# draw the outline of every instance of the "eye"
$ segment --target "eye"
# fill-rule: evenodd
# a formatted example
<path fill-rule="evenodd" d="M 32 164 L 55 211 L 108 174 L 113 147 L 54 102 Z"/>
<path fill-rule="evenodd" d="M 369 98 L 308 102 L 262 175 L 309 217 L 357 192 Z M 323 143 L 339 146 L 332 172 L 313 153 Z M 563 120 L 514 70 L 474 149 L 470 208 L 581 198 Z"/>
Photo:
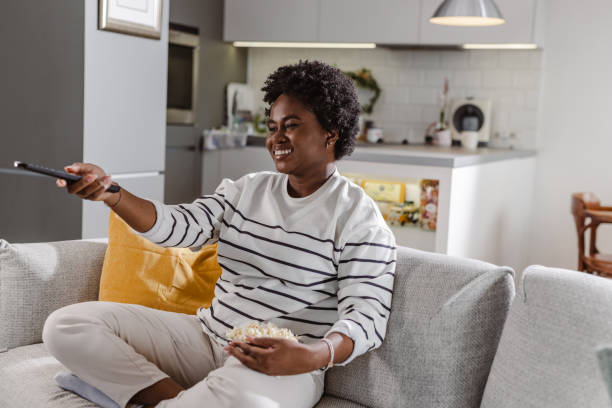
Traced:
<path fill-rule="evenodd" d="M 278 129 L 274 126 L 268 126 L 268 131 L 271 133 L 275 132 Z"/>
<path fill-rule="evenodd" d="M 289 129 L 297 127 L 299 125 L 296 123 L 288 123 L 290 124 L 286 124 L 285 127 Z"/>

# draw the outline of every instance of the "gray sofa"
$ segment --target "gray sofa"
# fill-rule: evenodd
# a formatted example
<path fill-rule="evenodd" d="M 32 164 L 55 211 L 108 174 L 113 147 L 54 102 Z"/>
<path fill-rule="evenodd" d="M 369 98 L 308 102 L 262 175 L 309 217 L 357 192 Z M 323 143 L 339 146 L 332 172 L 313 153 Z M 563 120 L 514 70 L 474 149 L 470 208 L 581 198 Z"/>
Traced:
<path fill-rule="evenodd" d="M 515 298 L 513 270 L 477 261 L 399 248 L 392 310 L 385 342 L 381 348 L 358 358 L 347 367 L 335 367 L 327 373 L 325 394 L 316 408 L 393 407 L 493 408 L 560 407 L 608 407 L 611 403 L 597 365 L 596 352 L 601 345 L 612 345 L 612 281 L 576 272 L 533 266 L 524 272 Z M 48 243 L 10 245 L 0 242 L 0 407 L 94 407 L 91 403 L 57 387 L 52 378 L 62 367 L 45 349 L 40 339 L 45 318 L 54 310 L 68 304 L 96 299 L 106 244 L 86 241 L 65 241 Z"/>

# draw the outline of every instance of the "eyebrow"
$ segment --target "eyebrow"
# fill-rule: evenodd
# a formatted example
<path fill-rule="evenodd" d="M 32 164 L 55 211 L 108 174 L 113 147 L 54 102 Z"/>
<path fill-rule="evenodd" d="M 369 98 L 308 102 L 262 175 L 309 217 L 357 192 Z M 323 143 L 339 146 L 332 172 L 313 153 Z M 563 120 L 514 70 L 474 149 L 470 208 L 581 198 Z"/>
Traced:
<path fill-rule="evenodd" d="M 290 119 L 295 119 L 300 120 L 302 119 L 298 116 L 294 114 L 290 114 L 282 118 L 282 121 L 286 121 Z M 268 123 L 274 123 L 275 121 L 270 118 L 268 119 Z"/>

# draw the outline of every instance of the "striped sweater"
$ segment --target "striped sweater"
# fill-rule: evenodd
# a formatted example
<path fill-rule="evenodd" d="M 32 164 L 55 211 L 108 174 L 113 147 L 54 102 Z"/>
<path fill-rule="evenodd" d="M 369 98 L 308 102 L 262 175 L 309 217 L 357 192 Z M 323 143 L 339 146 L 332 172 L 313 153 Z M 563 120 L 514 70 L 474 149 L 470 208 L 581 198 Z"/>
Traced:
<path fill-rule="evenodd" d="M 343 333 L 354 341 L 353 353 L 340 365 L 346 365 L 357 356 L 380 346 L 384 338 L 390 310 L 396 259 L 395 240 L 375 204 L 361 189 L 336 172 L 322 186 L 308 197 L 294 198 L 288 194 L 288 175 L 272 172 L 251 173 L 235 181 L 225 179 L 213 194 L 200 197 L 190 204 L 168 205 L 153 201 L 157 214 L 156 224 L 142 235 L 156 244 L 177 247 L 197 247 L 218 242 L 218 259 L 222 272 L 215 289 L 215 296 L 210 307 L 198 309 L 198 316 L 206 333 L 220 344 L 226 344 L 225 333 L 227 329 L 243 325 L 248 321 L 271 322 L 280 327 L 287 327 L 306 342 L 314 341 L 331 332 Z"/>

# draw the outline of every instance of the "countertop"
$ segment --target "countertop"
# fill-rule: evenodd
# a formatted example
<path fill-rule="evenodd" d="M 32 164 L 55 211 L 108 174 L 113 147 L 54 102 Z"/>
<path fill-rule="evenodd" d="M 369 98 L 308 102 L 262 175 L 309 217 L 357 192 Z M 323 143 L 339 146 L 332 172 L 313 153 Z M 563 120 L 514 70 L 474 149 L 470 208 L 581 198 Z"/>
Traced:
<path fill-rule="evenodd" d="M 532 157 L 536 155 L 536 150 L 531 150 L 486 148 L 480 148 L 473 150 L 457 147 L 446 147 L 426 145 L 380 144 L 370 144 L 358 142 L 352 155 L 344 158 L 344 160 L 389 163 L 456 168 L 506 160 Z M 264 146 L 266 138 L 254 136 L 249 136 L 246 146 Z"/>

